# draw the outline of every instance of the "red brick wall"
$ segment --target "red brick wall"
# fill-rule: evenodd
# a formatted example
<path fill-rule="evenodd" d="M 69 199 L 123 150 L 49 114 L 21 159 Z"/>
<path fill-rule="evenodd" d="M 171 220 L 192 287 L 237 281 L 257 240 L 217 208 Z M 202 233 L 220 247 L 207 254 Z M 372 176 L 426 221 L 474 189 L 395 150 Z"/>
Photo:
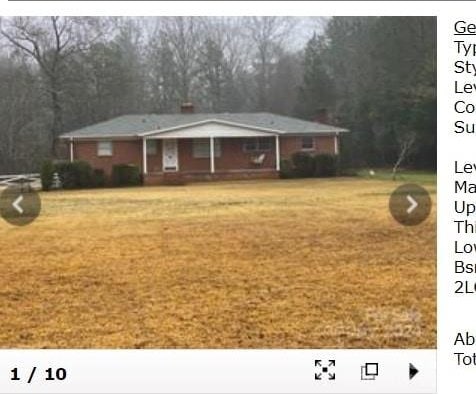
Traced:
<path fill-rule="evenodd" d="M 156 140 L 157 148 L 157 153 L 154 155 L 148 155 L 147 158 L 147 162 L 148 172 L 161 172 L 162 170 L 162 141 L 160 140 Z"/>
<path fill-rule="evenodd" d="M 210 171 L 210 158 L 193 158 L 193 145 L 191 139 L 178 139 L 178 153 L 179 171 Z"/>
<path fill-rule="evenodd" d="M 268 151 L 260 152 L 245 152 L 243 149 L 243 145 L 246 140 L 241 138 L 225 139 L 221 140 L 222 153 L 221 157 L 216 160 L 216 170 L 247 169 L 276 169 L 275 138 L 270 136 L 270 148 Z M 252 162 L 253 158 L 258 156 L 262 153 L 266 155 L 261 165 L 257 165 Z"/>
<path fill-rule="evenodd" d="M 263 179 L 275 179 L 279 178 L 279 172 L 274 169 L 266 169 L 268 170 L 252 171 L 245 170 L 238 172 L 221 172 L 213 174 L 204 172 L 202 173 L 198 172 L 190 173 L 173 173 L 174 177 L 172 178 L 175 182 L 171 183 L 164 174 L 171 175 L 171 173 L 161 173 L 147 174 L 144 178 L 144 185 L 159 185 L 163 184 L 168 185 L 172 184 L 176 185 L 185 184 L 189 182 L 229 180 Z"/>
<path fill-rule="evenodd" d="M 221 156 L 215 158 L 215 171 L 222 171 L 244 169 L 271 169 L 275 168 L 275 152 L 274 137 L 270 137 L 271 147 L 269 151 L 263 152 L 265 155 L 265 159 L 262 165 L 256 165 L 252 163 L 252 158 L 260 153 L 243 152 L 243 146 L 245 139 L 241 138 L 220 138 L 221 150 Z M 184 139 L 179 141 L 179 165 L 181 171 L 210 171 L 210 158 L 193 158 L 193 139 Z"/>
<path fill-rule="evenodd" d="M 102 169 L 104 170 L 106 174 L 111 174 L 112 166 L 116 164 L 134 164 L 140 167 L 142 172 L 142 141 L 113 141 L 113 156 L 97 156 L 97 141 L 74 141 L 74 160 L 84 160 L 90 163 L 93 168 Z"/>
<path fill-rule="evenodd" d="M 301 150 L 302 137 L 280 137 L 280 150 L 282 158 L 290 158 L 292 154 L 296 152 Z M 314 145 L 315 149 L 312 151 L 306 151 L 315 154 L 324 153 L 335 154 L 334 136 L 317 136 L 313 137 L 314 141 Z"/>
<path fill-rule="evenodd" d="M 97 156 L 97 141 L 74 141 L 74 160 L 84 160 L 89 162 L 93 168 L 103 169 L 109 175 L 114 164 L 135 164 L 142 170 L 142 139 L 132 141 L 113 141 L 113 155 L 102 157 Z M 271 149 L 265 153 L 265 159 L 262 165 L 254 165 L 250 159 L 260 153 L 243 152 L 244 138 L 234 138 L 220 139 L 222 156 L 215 158 L 215 171 L 223 171 L 244 169 L 248 170 L 261 169 L 275 169 L 275 142 L 274 137 L 270 137 L 271 143 Z M 179 163 L 180 171 L 189 172 L 210 172 L 210 158 L 193 158 L 193 139 L 178 139 L 178 147 Z M 301 150 L 301 137 L 280 137 L 280 149 L 282 158 L 288 158 L 295 152 Z M 314 137 L 315 151 L 310 153 L 334 153 L 334 137 L 330 136 Z M 157 139 L 157 154 L 148 156 L 148 172 L 162 172 L 162 145 L 161 141 Z"/>

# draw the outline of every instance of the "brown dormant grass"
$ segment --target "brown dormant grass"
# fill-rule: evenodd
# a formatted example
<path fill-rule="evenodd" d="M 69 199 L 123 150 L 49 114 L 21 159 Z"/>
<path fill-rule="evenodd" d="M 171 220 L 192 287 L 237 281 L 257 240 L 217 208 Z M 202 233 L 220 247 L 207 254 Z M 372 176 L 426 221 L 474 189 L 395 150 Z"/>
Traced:
<path fill-rule="evenodd" d="M 427 222 L 413 228 L 403 227 L 393 220 L 387 209 L 389 193 L 399 184 L 388 181 L 355 179 L 264 181 L 197 184 L 183 187 L 154 187 L 42 193 L 43 211 L 35 223 L 22 228 L 15 228 L 0 220 L 0 348 L 360 348 L 435 347 L 436 327 L 435 206 Z M 435 185 L 427 185 L 434 194 Z"/>

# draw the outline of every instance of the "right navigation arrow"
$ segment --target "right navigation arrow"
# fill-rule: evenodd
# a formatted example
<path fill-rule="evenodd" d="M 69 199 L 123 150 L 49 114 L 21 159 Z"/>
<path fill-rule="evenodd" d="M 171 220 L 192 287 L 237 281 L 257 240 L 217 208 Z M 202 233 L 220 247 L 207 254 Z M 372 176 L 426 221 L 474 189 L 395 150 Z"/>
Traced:
<path fill-rule="evenodd" d="M 409 379 L 412 380 L 419 372 L 419 371 L 411 362 L 409 365 Z"/>
<path fill-rule="evenodd" d="M 407 214 L 411 214 L 418 206 L 418 202 L 410 195 L 408 194 L 406 197 L 407 201 L 411 204 L 410 205 L 407 209 Z"/>

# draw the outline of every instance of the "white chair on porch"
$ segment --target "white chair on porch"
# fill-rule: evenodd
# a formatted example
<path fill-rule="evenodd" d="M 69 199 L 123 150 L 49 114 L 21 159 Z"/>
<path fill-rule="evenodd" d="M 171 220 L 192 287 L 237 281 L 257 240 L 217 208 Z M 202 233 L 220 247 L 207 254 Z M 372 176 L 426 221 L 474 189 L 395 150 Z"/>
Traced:
<path fill-rule="evenodd" d="M 252 163 L 259 166 L 263 164 L 265 159 L 265 155 L 263 152 L 261 155 L 255 156 L 251 158 Z"/>

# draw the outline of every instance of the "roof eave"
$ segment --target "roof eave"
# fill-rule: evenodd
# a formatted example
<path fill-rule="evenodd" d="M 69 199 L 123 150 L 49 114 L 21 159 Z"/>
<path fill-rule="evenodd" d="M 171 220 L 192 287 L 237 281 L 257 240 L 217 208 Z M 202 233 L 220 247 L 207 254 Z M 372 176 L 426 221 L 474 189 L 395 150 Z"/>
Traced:
<path fill-rule="evenodd" d="M 289 132 L 282 134 L 285 136 L 302 136 L 311 135 L 330 136 L 335 135 L 337 134 L 350 132 L 350 130 L 346 129 L 335 129 L 333 130 L 323 130 L 315 131 L 295 132 Z"/>
<path fill-rule="evenodd" d="M 94 134 L 88 135 L 74 134 L 68 133 L 59 136 L 58 139 L 70 140 L 71 139 L 137 139 L 140 137 L 136 134 L 114 134 L 116 135 L 110 134 L 106 135 L 102 134 Z"/>
<path fill-rule="evenodd" d="M 258 131 L 269 133 L 275 135 L 285 134 L 283 131 L 256 126 L 235 122 L 226 121 L 214 118 L 204 120 L 167 128 L 163 129 L 159 129 L 151 131 L 139 133 L 136 135 L 140 137 L 145 137 L 156 134 L 161 134 L 178 130 L 191 127 L 198 126 L 209 123 L 216 123 L 231 126 L 243 128 Z"/>

